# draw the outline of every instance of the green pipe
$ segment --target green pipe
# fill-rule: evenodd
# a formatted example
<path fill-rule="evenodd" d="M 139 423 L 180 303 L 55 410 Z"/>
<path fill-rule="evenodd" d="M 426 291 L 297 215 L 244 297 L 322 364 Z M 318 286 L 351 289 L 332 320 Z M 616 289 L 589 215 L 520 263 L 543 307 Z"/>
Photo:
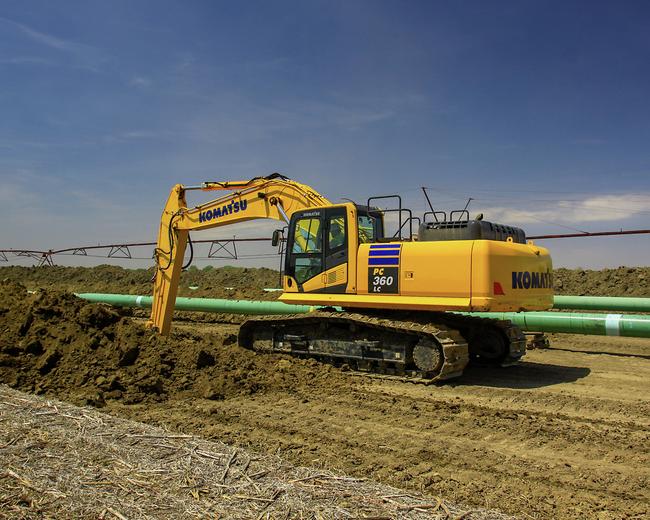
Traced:
<path fill-rule="evenodd" d="M 494 319 L 509 320 L 525 331 L 563 333 L 615 336 L 638 337 L 650 338 L 650 316 L 641 315 L 605 314 L 550 312 L 478 312 L 474 313 L 459 313 L 467 315 Z"/>
<path fill-rule="evenodd" d="M 194 298 L 176 297 L 175 310 L 188 311 L 241 314 L 254 315 L 264 315 L 306 313 L 316 308 L 305 305 L 292 305 L 276 301 L 258 301 Z M 146 296 L 94 293 L 81 293 L 75 295 L 81 298 L 96 303 L 105 303 L 122 307 L 133 307 L 152 308 L 152 296 Z"/>
<path fill-rule="evenodd" d="M 650 316 L 636 315 L 568 313 L 558 312 L 478 312 L 459 314 L 496 319 L 509 320 L 525 331 L 567 333 L 594 335 L 641 337 L 650 338 Z M 318 308 L 304 305 L 292 305 L 274 301 L 260 301 L 190 298 L 178 297 L 176 303 L 175 310 L 222 313 L 266 315 L 306 313 Z M 151 308 L 152 297 L 146 296 L 92 293 L 83 293 L 76 296 L 92 302 L 109 304 L 117 306 Z"/>
<path fill-rule="evenodd" d="M 606 310 L 617 311 L 640 312 L 650 312 L 650 298 L 614 297 L 571 296 L 556 296 L 554 298 L 554 309 L 561 309 L 586 310 Z"/>

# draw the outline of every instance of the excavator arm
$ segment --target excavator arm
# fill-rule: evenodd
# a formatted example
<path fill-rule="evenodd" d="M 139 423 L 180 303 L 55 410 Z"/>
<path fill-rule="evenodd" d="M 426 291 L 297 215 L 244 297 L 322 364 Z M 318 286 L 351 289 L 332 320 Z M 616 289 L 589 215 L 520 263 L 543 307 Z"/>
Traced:
<path fill-rule="evenodd" d="M 205 182 L 198 186 L 188 187 L 178 184 L 173 187 L 162 214 L 157 246 L 154 253 L 156 266 L 151 317 L 147 325 L 165 335 L 169 333 L 189 231 L 209 229 L 255 219 L 274 219 L 288 223 L 292 214 L 296 211 L 313 207 L 319 207 L 331 205 L 329 201 L 309 186 L 291 180 L 279 174 L 275 173 L 266 177 L 257 177 L 247 181 Z M 225 190 L 231 193 L 191 208 L 187 207 L 185 193 L 190 190 L 213 191 Z"/>

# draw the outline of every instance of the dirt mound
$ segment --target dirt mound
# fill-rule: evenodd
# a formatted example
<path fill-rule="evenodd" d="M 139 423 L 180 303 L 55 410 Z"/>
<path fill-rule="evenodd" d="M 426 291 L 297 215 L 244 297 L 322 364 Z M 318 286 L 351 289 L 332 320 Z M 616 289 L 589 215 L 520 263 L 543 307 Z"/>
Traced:
<path fill-rule="evenodd" d="M 39 393 L 49 393 L 78 402 L 101 406 L 108 400 L 119 400 L 127 404 L 145 401 L 162 401 L 172 396 L 220 399 L 276 389 L 287 389 L 297 385 L 312 385 L 329 384 L 331 368 L 317 366 L 316 362 L 286 359 L 282 356 L 259 355 L 239 347 L 233 333 L 199 334 L 180 330 L 167 337 L 161 337 L 130 318 L 107 306 L 87 303 L 66 292 L 42 290 L 29 294 L 23 285 L 13 282 L 5 282 L 0 290 L 0 381 L 23 390 Z"/>
<path fill-rule="evenodd" d="M 0 268 L 0 278 L 23 283 L 30 289 L 45 288 L 66 290 L 72 292 L 98 292 L 136 294 L 151 294 L 153 269 L 126 269 L 118 266 L 102 265 L 93 268 L 75 267 L 28 267 L 12 266 Z M 278 292 L 265 292 L 262 288 L 279 287 L 279 273 L 275 270 L 264 268 L 242 268 L 229 266 L 218 268 L 208 266 L 202 269 L 193 267 L 182 273 L 179 288 L 179 296 L 242 299 L 272 300 L 277 298 Z M 585 295 L 650 297 L 650 267 L 620 267 L 615 269 L 591 270 L 558 268 L 554 272 L 555 293 L 565 295 Z"/>
<path fill-rule="evenodd" d="M 650 267 L 620 267 L 613 269 L 593 270 L 571 269 L 558 268 L 554 270 L 554 285 L 556 294 L 565 295 L 575 295 L 633 297 L 650 297 Z"/>
<path fill-rule="evenodd" d="M 43 288 L 67 290 L 71 292 L 111 292 L 112 288 L 119 287 L 127 294 L 147 294 L 151 292 L 151 279 L 153 275 L 153 269 L 125 269 L 119 266 L 101 265 L 93 268 L 56 266 L 34 267 L 11 266 L 0 269 L 0 278 L 22 283 L 31 289 Z"/>
<path fill-rule="evenodd" d="M 12 266 L 0 268 L 0 278 L 25 284 L 30 289 L 44 288 L 64 290 L 72 292 L 95 292 L 118 293 L 146 295 L 151 293 L 152 287 L 153 268 L 147 269 L 127 269 L 117 266 L 101 265 L 93 268 L 56 266 L 50 267 L 32 267 Z M 180 275 L 179 296 L 242 299 L 276 299 L 277 293 L 262 291 L 266 287 L 278 287 L 280 275 L 277 271 L 265 268 L 244 268 L 227 266 L 216 269 L 209 266 L 203 269 L 191 267 Z"/>

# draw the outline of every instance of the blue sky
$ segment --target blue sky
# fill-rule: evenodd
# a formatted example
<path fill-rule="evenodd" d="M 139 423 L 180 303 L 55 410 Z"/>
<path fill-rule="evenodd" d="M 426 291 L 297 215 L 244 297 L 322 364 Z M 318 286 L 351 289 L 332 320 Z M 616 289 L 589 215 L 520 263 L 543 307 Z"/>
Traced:
<path fill-rule="evenodd" d="M 530 234 L 650 227 L 650 6 L 649 2 L 549 1 L 259 1 L 4 1 L 0 6 L 0 202 L 0 248 L 47 248 L 154 239 L 165 196 L 173 184 L 246 178 L 278 171 L 313 186 L 333 201 L 346 197 L 362 201 L 373 194 L 400 193 L 417 212 L 426 208 L 418 187 L 428 186 L 433 200 L 441 208 L 463 207 L 466 197 L 473 197 L 471 208 L 492 220 L 522 226 Z M 557 265 L 592 267 L 648 264 L 650 238 L 640 237 L 546 241 Z M 257 223 L 213 232 L 204 236 L 267 235 L 276 224 Z"/>

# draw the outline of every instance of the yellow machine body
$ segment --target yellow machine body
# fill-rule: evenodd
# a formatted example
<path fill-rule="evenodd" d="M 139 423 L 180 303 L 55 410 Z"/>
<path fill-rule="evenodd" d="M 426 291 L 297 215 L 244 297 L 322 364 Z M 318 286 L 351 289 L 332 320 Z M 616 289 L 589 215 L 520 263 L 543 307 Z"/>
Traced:
<path fill-rule="evenodd" d="M 286 303 L 316 305 L 334 305 L 342 307 L 416 310 L 503 311 L 546 310 L 552 307 L 553 298 L 552 281 L 552 262 L 547 249 L 530 244 L 484 240 L 459 240 L 455 241 L 407 242 L 387 242 L 374 247 L 370 244 L 360 244 L 353 268 L 344 263 L 303 283 L 303 292 L 298 292 L 296 281 L 284 276 L 284 291 L 280 299 Z M 347 281 L 345 294 L 328 294 L 324 291 L 328 284 L 339 283 L 343 278 Z M 378 249 L 390 252 L 383 256 L 377 257 L 369 256 Z"/>

